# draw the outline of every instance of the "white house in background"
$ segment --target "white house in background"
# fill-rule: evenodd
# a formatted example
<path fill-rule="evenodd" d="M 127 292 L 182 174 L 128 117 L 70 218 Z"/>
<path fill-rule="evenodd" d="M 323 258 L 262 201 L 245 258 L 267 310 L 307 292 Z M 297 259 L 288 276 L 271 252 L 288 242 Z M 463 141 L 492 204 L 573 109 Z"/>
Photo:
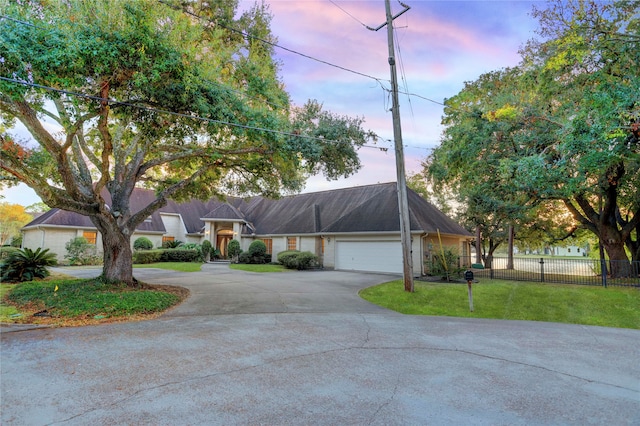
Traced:
<path fill-rule="evenodd" d="M 211 200 L 205 202 L 196 200 L 184 203 L 170 202 L 152 215 L 138 227 L 131 239 L 132 244 L 139 237 L 148 237 L 158 248 L 166 240 L 200 243 L 207 239 L 226 256 L 227 243 L 232 239 L 238 240 L 245 251 L 254 240 L 263 240 L 275 262 L 278 253 L 287 250 L 309 251 L 319 256 L 324 267 L 331 269 L 402 274 L 403 267 L 396 183 L 387 183 L 289 196 L 278 199 L 255 197 L 247 199 L 229 198 L 225 201 Z M 456 248 L 462 257 L 468 259 L 473 235 L 414 192 L 408 190 L 414 271 L 416 275 L 424 273 L 424 260 L 430 258 L 429 250 L 438 250 L 441 245 Z M 23 227 L 23 248 L 48 248 L 62 259 L 66 253 L 65 244 L 75 237 L 82 236 L 102 250 L 101 237 L 87 216 L 57 209 L 53 209 Z M 131 199 L 131 211 L 138 211 L 154 199 L 154 192 L 136 188 Z"/>
<path fill-rule="evenodd" d="M 587 254 L 584 248 L 578 246 L 574 246 L 558 247 L 553 246 L 545 249 L 545 254 L 549 254 L 555 256 L 564 256 L 569 257 L 582 256 L 586 256 Z"/>

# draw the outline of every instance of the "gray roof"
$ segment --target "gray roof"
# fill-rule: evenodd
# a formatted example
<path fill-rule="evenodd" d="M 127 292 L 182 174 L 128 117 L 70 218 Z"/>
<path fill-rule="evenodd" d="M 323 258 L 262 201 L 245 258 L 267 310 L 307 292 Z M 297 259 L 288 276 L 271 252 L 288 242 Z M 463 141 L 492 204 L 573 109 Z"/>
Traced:
<path fill-rule="evenodd" d="M 145 222 L 138 227 L 139 231 L 166 232 L 160 216 L 160 212 L 180 214 L 185 224 L 188 233 L 202 233 L 205 220 L 229 220 L 252 224 L 244 231 L 262 235 L 286 235 L 363 232 L 400 232 L 396 183 L 385 183 L 289 196 L 278 199 L 255 197 L 248 199 L 229 198 L 226 202 L 214 199 L 205 202 L 197 200 L 182 203 L 170 202 L 152 215 L 150 222 Z M 469 232 L 411 190 L 408 191 L 411 230 L 429 233 L 439 231 L 444 234 L 471 236 Z M 27 228 L 38 225 L 93 227 L 88 217 L 57 209 L 53 209 L 24 226 Z M 155 198 L 153 191 L 136 188 L 131 199 L 131 211 L 138 211 Z"/>

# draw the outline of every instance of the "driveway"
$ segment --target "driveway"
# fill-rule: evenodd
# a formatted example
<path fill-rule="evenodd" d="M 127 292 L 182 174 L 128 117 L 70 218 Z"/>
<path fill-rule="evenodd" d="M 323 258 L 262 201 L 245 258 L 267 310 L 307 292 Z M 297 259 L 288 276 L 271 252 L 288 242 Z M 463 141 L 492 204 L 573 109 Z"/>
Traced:
<path fill-rule="evenodd" d="M 206 265 L 202 272 L 181 274 L 158 270 L 135 270 L 135 275 L 146 282 L 186 286 L 191 290 L 191 298 L 156 320 L 74 328 L 42 329 L 14 332 L 3 329 L 1 352 L 1 424 L 6 425 L 337 425 L 529 425 L 640 424 L 640 331 L 632 330 L 532 322 L 407 316 L 384 310 L 358 298 L 357 290 L 393 278 L 389 276 L 331 271 L 296 272 L 261 274 L 233 271 L 224 265 Z"/>

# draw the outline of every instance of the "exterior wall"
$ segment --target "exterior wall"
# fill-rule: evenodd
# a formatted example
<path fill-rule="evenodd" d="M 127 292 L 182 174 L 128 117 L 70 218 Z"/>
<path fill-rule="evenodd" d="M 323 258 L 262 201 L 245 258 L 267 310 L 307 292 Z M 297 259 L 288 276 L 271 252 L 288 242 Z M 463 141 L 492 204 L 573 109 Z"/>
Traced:
<path fill-rule="evenodd" d="M 186 242 L 186 229 L 182 220 L 182 217 L 178 214 L 165 214 L 161 213 L 160 215 L 166 230 L 164 236 L 169 237 L 174 237 L 176 241 Z"/>
<path fill-rule="evenodd" d="M 58 262 L 64 261 L 64 257 L 67 253 L 66 244 L 73 239 L 83 235 L 83 229 L 43 227 L 23 231 L 23 240 L 22 247 L 34 250 L 38 248 L 48 248 L 50 253 L 56 253 Z M 100 236 L 98 233 L 97 245 L 101 253 L 102 244 Z"/>
<path fill-rule="evenodd" d="M 316 241 L 317 237 L 314 235 L 312 236 L 303 236 L 299 238 L 298 239 L 298 250 L 303 251 L 308 251 L 317 255 L 320 254 L 316 252 Z"/>
<path fill-rule="evenodd" d="M 584 256 L 585 254 L 584 249 L 577 246 L 569 246 L 565 247 L 552 247 L 551 250 L 552 250 L 551 254 L 554 256 Z"/>

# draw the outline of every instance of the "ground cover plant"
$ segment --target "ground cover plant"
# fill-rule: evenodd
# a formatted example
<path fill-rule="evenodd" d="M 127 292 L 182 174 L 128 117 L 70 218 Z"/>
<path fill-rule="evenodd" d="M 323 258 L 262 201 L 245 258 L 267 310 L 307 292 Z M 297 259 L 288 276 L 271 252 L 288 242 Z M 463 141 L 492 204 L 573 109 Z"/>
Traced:
<path fill-rule="evenodd" d="M 140 288 L 134 288 L 124 285 L 107 284 L 99 278 L 93 279 L 60 279 L 45 281 L 29 281 L 6 288 L 3 302 L 9 322 L 26 323 L 40 323 L 56 325 L 81 325 L 105 322 L 151 318 L 182 301 L 189 294 L 186 289 L 167 286 L 153 286 L 140 283 Z"/>
<path fill-rule="evenodd" d="M 592 287 L 489 280 L 473 285 L 474 311 L 470 313 L 466 283 L 447 283 L 415 282 L 415 293 L 405 292 L 402 280 L 396 280 L 387 283 L 361 290 L 360 296 L 374 304 L 405 314 L 538 321 L 568 323 L 625 328 L 640 329 L 640 293 L 637 289 Z"/>
<path fill-rule="evenodd" d="M 177 271 L 182 272 L 197 272 L 201 270 L 202 264 L 193 262 L 156 262 L 158 263 L 140 264 L 134 264 L 133 267 L 135 269 L 154 268 Z"/>

